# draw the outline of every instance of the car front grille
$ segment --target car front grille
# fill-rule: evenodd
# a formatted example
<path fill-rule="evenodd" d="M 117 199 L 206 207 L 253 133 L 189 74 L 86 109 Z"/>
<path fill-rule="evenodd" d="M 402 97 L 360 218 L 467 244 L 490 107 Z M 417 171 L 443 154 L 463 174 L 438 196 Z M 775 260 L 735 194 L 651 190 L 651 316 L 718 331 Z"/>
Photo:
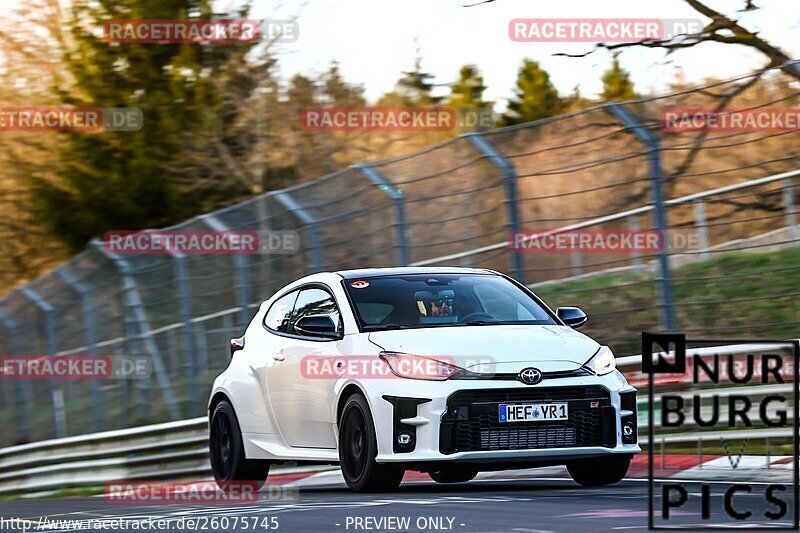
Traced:
<path fill-rule="evenodd" d="M 442 420 L 440 438 L 440 451 L 444 454 L 451 454 L 456 452 L 583 447 L 588 446 L 614 446 L 616 412 L 611 405 L 608 392 L 600 387 L 583 387 L 464 391 L 454 394 L 448 401 L 448 409 Z M 498 418 L 498 405 L 502 403 L 536 403 L 551 401 L 568 402 L 569 419 L 564 421 L 499 423 Z"/>

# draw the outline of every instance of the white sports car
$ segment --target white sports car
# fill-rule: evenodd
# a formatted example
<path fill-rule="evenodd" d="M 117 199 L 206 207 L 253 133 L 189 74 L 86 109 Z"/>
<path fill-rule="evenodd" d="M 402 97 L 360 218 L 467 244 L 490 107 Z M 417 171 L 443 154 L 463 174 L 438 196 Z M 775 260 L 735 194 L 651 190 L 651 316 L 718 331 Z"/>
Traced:
<path fill-rule="evenodd" d="M 348 486 L 355 491 L 393 490 L 400 484 L 405 470 L 428 472 L 437 483 L 466 482 L 481 471 L 565 464 L 574 480 L 583 485 L 614 484 L 626 474 L 632 455 L 638 452 L 635 391 L 617 370 L 612 351 L 573 329 L 585 323 L 588 317 L 575 307 L 560 307 L 554 312 L 525 286 L 506 276 L 490 270 L 457 268 L 389 268 L 313 274 L 288 285 L 262 304 L 241 338 L 231 340 L 231 364 L 215 381 L 209 403 L 211 467 L 221 487 L 243 479 L 263 484 L 273 462 L 339 463 Z"/>

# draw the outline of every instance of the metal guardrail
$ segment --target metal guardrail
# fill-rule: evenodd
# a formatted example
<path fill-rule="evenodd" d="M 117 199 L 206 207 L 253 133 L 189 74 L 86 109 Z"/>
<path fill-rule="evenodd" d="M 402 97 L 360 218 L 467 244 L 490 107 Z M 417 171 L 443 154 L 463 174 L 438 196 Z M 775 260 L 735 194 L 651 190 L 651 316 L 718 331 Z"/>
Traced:
<path fill-rule="evenodd" d="M 208 457 L 207 417 L 199 417 L 190 419 L 113 431 L 43 441 L 0 449 L 0 494 L 59 490 L 73 487 L 94 486 L 117 480 L 150 480 L 189 476 L 208 478 L 211 474 Z M 708 441 L 722 437 L 742 439 L 787 438 L 792 436 L 792 428 L 764 428 L 702 433 L 702 439 Z M 701 348 L 698 352 L 714 352 L 722 354 L 734 354 L 754 350 L 754 344 Z M 674 443 L 697 442 L 701 435 L 697 432 L 663 435 L 657 442 Z M 620 370 L 641 365 L 641 355 L 618 358 L 617 365 Z M 760 393 L 783 391 L 787 385 L 756 386 Z M 640 438 L 640 443 L 647 443 L 647 438 Z"/>
<path fill-rule="evenodd" d="M 114 480 L 159 479 L 182 476 L 209 476 L 207 418 L 201 417 L 180 421 L 43 441 L 0 449 L 0 493 L 27 493 L 76 487 L 101 485 Z"/>

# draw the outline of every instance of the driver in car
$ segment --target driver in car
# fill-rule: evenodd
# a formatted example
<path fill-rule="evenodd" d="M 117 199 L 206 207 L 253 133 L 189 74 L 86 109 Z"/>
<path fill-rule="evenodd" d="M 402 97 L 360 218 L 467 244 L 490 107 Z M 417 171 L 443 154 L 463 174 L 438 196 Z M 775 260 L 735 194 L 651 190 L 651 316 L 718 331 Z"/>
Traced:
<path fill-rule="evenodd" d="M 441 298 L 437 300 L 433 300 L 430 302 L 431 308 L 431 316 L 453 316 L 453 311 L 452 300 L 448 300 L 447 298 Z"/>

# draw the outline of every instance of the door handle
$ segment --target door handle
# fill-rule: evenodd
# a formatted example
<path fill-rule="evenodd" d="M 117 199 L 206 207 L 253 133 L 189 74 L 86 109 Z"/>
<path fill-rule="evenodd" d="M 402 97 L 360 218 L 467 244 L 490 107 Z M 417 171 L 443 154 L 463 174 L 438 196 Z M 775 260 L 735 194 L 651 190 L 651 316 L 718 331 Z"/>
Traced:
<path fill-rule="evenodd" d="M 283 361 L 285 360 L 285 356 L 281 352 L 273 354 L 273 359 L 276 361 Z"/>

